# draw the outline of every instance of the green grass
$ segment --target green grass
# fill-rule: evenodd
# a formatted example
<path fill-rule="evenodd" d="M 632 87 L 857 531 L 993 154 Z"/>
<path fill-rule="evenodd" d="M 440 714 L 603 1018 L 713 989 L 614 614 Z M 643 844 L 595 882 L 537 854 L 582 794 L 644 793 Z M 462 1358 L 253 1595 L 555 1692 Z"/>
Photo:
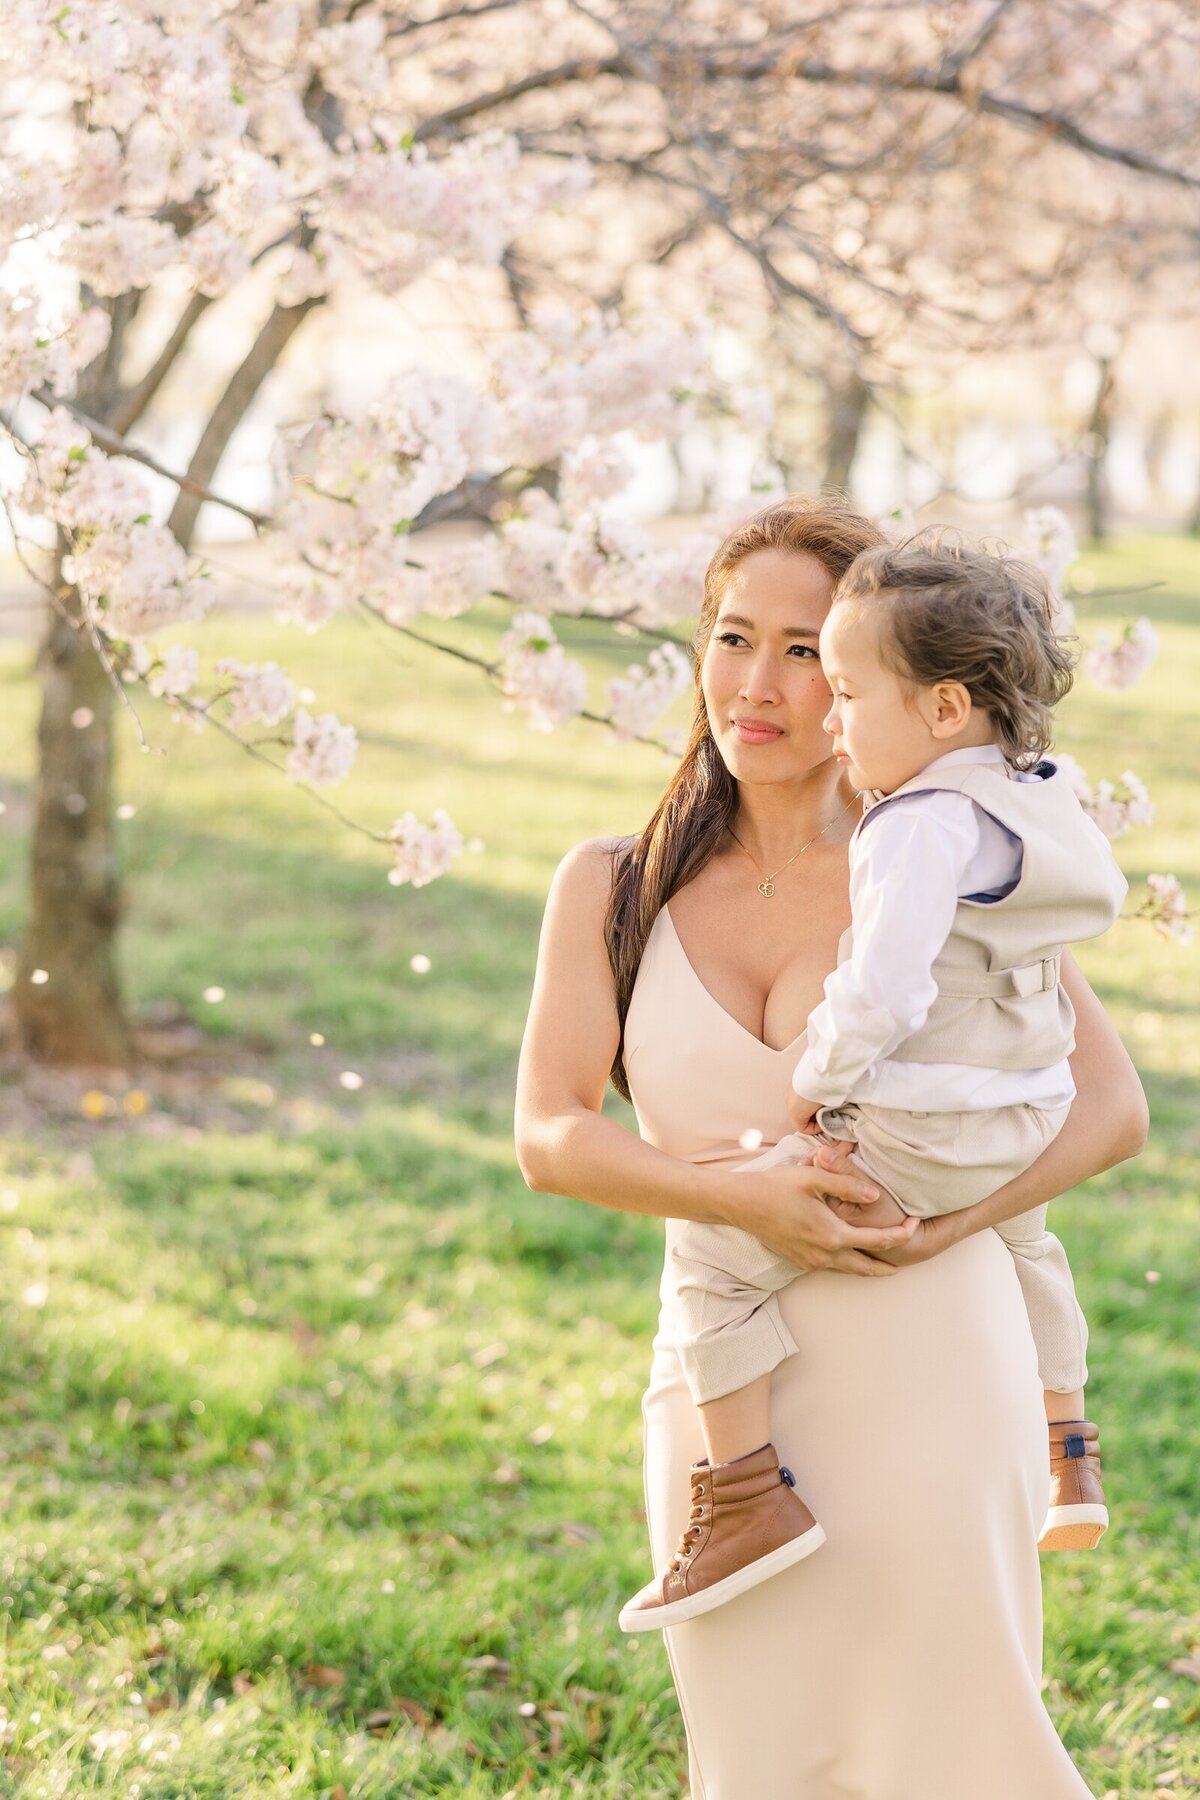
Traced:
<path fill-rule="evenodd" d="M 5 1619 L 0 1795 L 146 1797 L 512 1795 L 652 1800 L 682 1791 L 682 1734 L 660 1645 L 615 1631 L 617 1601 L 644 1577 L 637 1405 L 653 1323 L 660 1227 L 525 1191 L 510 1151 L 513 1073 L 544 893 L 557 856 L 584 835 L 636 827 L 666 774 L 654 752 L 618 748 L 586 725 L 544 740 L 486 698 L 472 673 L 348 621 L 312 640 L 251 620 L 235 628 L 241 658 L 278 657 L 313 683 L 319 699 L 377 736 L 338 802 L 374 826 L 442 803 L 488 850 L 422 892 L 388 888 L 380 853 L 216 738 L 180 734 L 152 707 L 147 719 L 167 758 L 122 751 L 121 797 L 139 809 L 123 830 L 130 905 L 124 972 L 137 1007 L 169 1001 L 196 1019 L 209 1055 L 142 1078 L 154 1102 L 145 1116 L 85 1120 L 75 1091 L 0 1082 L 0 1304 L 2 1308 L 0 1602 Z M 1193 1428 L 1199 1363 L 1195 1082 L 1200 1066 L 1196 960 L 1131 922 L 1080 956 L 1140 1064 L 1155 1115 L 1148 1154 L 1055 1206 L 1093 1329 L 1093 1408 L 1103 1421 L 1117 1527 L 1097 1556 L 1046 1563 L 1048 1705 L 1097 1795 L 1200 1792 L 1200 1686 L 1169 1666 L 1200 1651 L 1200 1509 Z M 1175 540 L 1135 540 L 1087 561 L 1102 585 L 1165 581 L 1138 601 L 1164 635 L 1160 664 L 1132 694 L 1103 698 L 1085 682 L 1065 708 L 1062 741 L 1095 777 L 1133 767 L 1149 782 L 1162 822 L 1118 846 L 1135 890 L 1149 870 L 1172 870 L 1200 897 L 1200 731 L 1192 701 L 1200 675 L 1200 549 Z M 0 661 L 0 946 L 20 934 L 34 700 L 27 649 L 8 642 Z M 1081 603 L 1082 630 L 1126 616 L 1121 601 Z M 462 643 L 495 640 L 487 618 L 453 627 Z M 235 634 L 214 621 L 202 638 L 220 654 Z"/>

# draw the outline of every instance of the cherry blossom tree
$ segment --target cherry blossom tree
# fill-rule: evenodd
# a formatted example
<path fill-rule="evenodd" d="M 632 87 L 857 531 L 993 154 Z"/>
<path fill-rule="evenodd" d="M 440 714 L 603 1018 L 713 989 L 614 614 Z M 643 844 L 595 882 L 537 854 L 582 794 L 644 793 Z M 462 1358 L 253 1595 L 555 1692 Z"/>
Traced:
<path fill-rule="evenodd" d="M 703 410 L 732 410 L 764 440 L 754 500 L 781 490 L 769 450 L 771 407 L 757 386 L 731 393 L 713 371 L 705 300 L 719 245 L 752 277 L 756 293 L 834 334 L 862 383 L 956 319 L 962 343 L 987 323 L 985 255 L 951 255 L 952 231 L 914 232 L 913 207 L 955 195 L 967 144 L 1019 141 L 1023 167 L 1060 152 L 1191 203 L 1196 177 L 1114 54 L 1107 74 L 1125 136 L 1101 137 L 1068 57 L 1030 73 L 1035 11 L 1027 5 L 904 6 L 831 8 L 802 23 L 719 5 L 622 9 L 619 23 L 574 0 L 478 0 L 420 19 L 381 0 L 14 0 L 0 44 L 0 404 L 15 473 L 3 498 L 21 556 L 46 599 L 29 920 L 13 996 L 26 1051 L 47 1061 L 121 1065 L 132 1047 L 114 957 L 121 891 L 110 817 L 116 734 L 140 730 L 135 696 L 142 685 L 195 727 L 217 729 L 263 759 L 262 728 L 285 735 L 280 772 L 323 802 L 355 762 L 355 727 L 303 698 L 284 668 L 227 654 L 205 668 L 195 647 L 160 635 L 203 616 L 213 583 L 192 544 L 201 505 L 237 513 L 272 547 L 280 610 L 307 631 L 352 607 L 437 650 L 425 626 L 498 595 L 514 612 L 483 678 L 543 731 L 582 716 L 624 738 L 650 738 L 693 675 L 675 630 L 692 614 L 720 522 L 663 546 L 613 504 L 629 480 L 628 437 L 673 439 Z M 271 455 L 274 501 L 258 512 L 220 488 L 228 443 L 312 314 L 350 288 L 394 300 L 433 267 L 492 271 L 513 322 L 472 375 L 419 366 L 387 382 L 357 411 L 326 410 L 277 432 Z M 202 317 L 213 307 L 255 318 L 248 349 L 230 361 L 185 466 L 170 468 L 141 442 Z M 554 615 L 594 616 L 639 631 L 648 654 L 589 708 L 586 673 L 557 640 Z M 358 824 L 378 839 L 396 885 L 434 880 L 463 848 L 452 820 L 402 812 L 390 826 Z M 1117 644 L 1096 644 L 1090 667 L 1112 686 L 1135 680 L 1153 649 L 1142 621 Z M 1086 796 L 1114 836 L 1149 806 L 1129 773 Z M 1034 288 L 1062 268 L 1065 227 L 1007 278 Z M 1162 926 L 1182 933 L 1186 906 L 1164 875 L 1145 903 Z M 1032 520 L 1033 547 L 1061 579 L 1066 557 L 1059 523 Z M 476 521 L 474 534 L 447 552 L 429 529 L 452 518 Z M 145 469 L 171 482 L 170 509 L 157 506 Z M 1013 68 L 1024 72 L 1030 94 L 1008 91 Z"/>

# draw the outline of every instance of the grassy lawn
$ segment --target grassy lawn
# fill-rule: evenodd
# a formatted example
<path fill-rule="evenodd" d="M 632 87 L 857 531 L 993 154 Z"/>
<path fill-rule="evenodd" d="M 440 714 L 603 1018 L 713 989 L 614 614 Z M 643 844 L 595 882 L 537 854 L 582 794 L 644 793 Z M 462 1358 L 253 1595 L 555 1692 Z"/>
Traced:
<path fill-rule="evenodd" d="M 374 826 L 442 803 L 488 850 L 420 893 L 387 886 L 381 853 L 212 734 L 197 739 L 148 711 L 163 758 L 123 746 L 128 988 L 145 1017 L 181 1010 L 198 1028 L 189 1057 L 138 1077 L 150 1104 L 114 1093 L 107 1117 L 85 1118 L 77 1089 L 0 1079 L 0 1405 L 5 1447 L 0 1506 L 0 1795 L 151 1797 L 581 1796 L 650 1800 L 682 1792 L 682 1736 L 660 1643 L 617 1633 L 617 1601 L 645 1577 L 638 1404 L 652 1330 L 661 1227 L 525 1191 L 510 1150 L 513 1075 L 544 893 L 558 855 L 584 835 L 638 826 L 667 771 L 655 752 L 617 747 L 593 726 L 542 739 L 482 694 L 475 673 L 350 620 L 313 639 L 253 620 L 201 633 L 214 652 L 281 659 L 373 738 L 338 803 Z M 1080 956 L 1144 1073 L 1155 1123 L 1147 1155 L 1056 1205 L 1093 1330 L 1093 1415 L 1103 1420 L 1116 1528 L 1096 1555 L 1045 1564 L 1047 1701 L 1088 1784 L 1111 1798 L 1200 1795 L 1200 1492 L 1195 1439 L 1200 1323 L 1197 952 L 1164 946 L 1141 924 L 1125 923 Z M 1174 870 L 1200 902 L 1200 548 L 1144 538 L 1085 560 L 1101 586 L 1163 582 L 1138 600 L 1081 602 L 1082 631 L 1146 610 L 1163 634 L 1159 665 L 1130 695 L 1103 697 L 1085 681 L 1064 710 L 1062 742 L 1095 778 L 1133 768 L 1148 782 L 1162 821 L 1118 846 L 1135 893 L 1150 870 Z M 0 661 L 0 948 L 20 934 L 34 700 L 27 648 L 7 641 Z M 486 648 L 496 623 L 483 617 L 444 629 Z M 595 647 L 598 672 L 626 659 Z"/>

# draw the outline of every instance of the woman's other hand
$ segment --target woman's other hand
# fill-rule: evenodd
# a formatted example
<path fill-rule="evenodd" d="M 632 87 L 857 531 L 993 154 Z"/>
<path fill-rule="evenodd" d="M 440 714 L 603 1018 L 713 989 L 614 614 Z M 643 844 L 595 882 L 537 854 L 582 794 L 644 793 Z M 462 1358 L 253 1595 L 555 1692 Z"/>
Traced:
<path fill-rule="evenodd" d="M 889 1266 L 897 1268 L 928 1260 L 958 1240 L 961 1234 L 954 1229 L 955 1214 L 938 1217 L 913 1220 L 903 1241 L 875 1250 L 871 1254 L 886 1261 Z M 822 1145 L 817 1151 L 815 1161 L 822 1170 L 832 1175 L 854 1173 L 849 1158 L 856 1146 L 852 1141 L 840 1140 L 832 1145 Z M 886 1194 L 873 1208 L 856 1208 L 853 1214 L 844 1198 L 831 1203 L 842 1217 L 858 1216 L 861 1222 L 880 1222 L 888 1216 L 880 1210 L 886 1206 L 897 1207 L 897 1202 Z"/>
<path fill-rule="evenodd" d="M 892 1194 L 880 1188 L 878 1198 L 871 1202 L 830 1196 L 826 1202 L 838 1215 L 853 1224 L 866 1227 L 888 1227 L 903 1223 L 908 1216 Z M 852 1140 L 837 1140 L 831 1144 L 821 1146 L 814 1159 L 820 1168 L 829 1173 L 853 1175 L 859 1173 L 849 1159 L 856 1146 Z"/>
<path fill-rule="evenodd" d="M 875 1253 L 897 1268 L 929 1260 L 962 1239 L 963 1232 L 955 1225 L 959 1215 L 949 1214 L 940 1216 L 914 1220 L 916 1228 L 905 1242 Z"/>
<path fill-rule="evenodd" d="M 886 1227 L 861 1227 L 838 1215 L 829 1201 L 866 1206 L 879 1203 L 878 1189 L 870 1189 L 856 1170 L 830 1172 L 810 1164 L 785 1164 L 762 1170 L 731 1171 L 727 1178 L 725 1220 L 749 1231 L 770 1250 L 804 1271 L 829 1270 L 872 1276 L 893 1275 L 897 1270 L 881 1259 L 887 1252 L 902 1249 L 910 1240 L 918 1221 L 911 1219 Z"/>

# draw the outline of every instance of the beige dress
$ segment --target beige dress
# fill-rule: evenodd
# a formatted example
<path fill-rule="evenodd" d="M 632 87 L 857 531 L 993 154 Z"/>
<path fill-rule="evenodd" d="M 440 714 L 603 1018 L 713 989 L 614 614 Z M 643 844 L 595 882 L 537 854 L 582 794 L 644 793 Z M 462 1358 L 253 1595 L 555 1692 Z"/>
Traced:
<path fill-rule="evenodd" d="M 990 1230 L 885 1281 L 826 1273 L 802 1275 L 779 1295 L 784 1319 L 799 1349 L 772 1376 L 773 1441 L 828 1536 L 818 1553 L 724 1607 L 664 1633 L 689 1741 L 692 1800 L 1087 1800 L 1088 1791 L 1053 1729 L 1040 1696 L 1042 1620 L 1037 1538 L 1048 1499 L 1047 1437 L 1033 1342 L 1012 1255 Z M 664 908 L 648 940 L 625 1026 L 627 1069 L 643 1138 L 697 1163 L 746 1161 L 743 1133 L 759 1131 L 768 1145 L 788 1131 L 785 1095 L 802 1040 L 775 1051 L 741 1027 L 700 984 Z M 675 1348 L 674 1298 L 666 1282 L 644 1409 L 646 1505 L 655 1567 L 669 1554 L 688 1509 L 688 1468 L 704 1451 Z"/>

